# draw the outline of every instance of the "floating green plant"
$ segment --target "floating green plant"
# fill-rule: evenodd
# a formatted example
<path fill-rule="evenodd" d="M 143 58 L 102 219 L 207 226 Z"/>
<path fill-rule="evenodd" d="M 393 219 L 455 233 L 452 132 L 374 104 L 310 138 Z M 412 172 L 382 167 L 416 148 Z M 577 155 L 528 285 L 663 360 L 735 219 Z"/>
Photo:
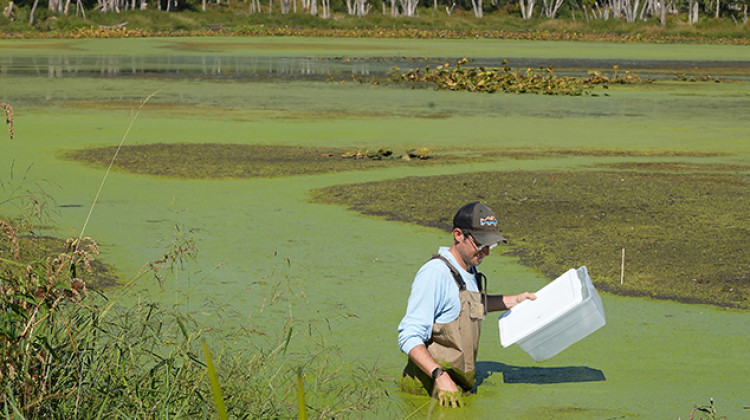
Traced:
<path fill-rule="evenodd" d="M 750 255 L 746 245 L 750 224 L 746 216 L 750 211 L 750 178 L 742 174 L 722 173 L 724 165 L 709 173 L 710 165 L 704 165 L 703 172 L 692 174 L 677 174 L 658 172 L 490 172 L 428 177 L 413 177 L 397 180 L 329 187 L 315 192 L 315 200 L 345 205 L 359 212 L 450 230 L 449 210 L 479 198 L 494 209 L 501 220 L 501 228 L 523 264 L 533 267 L 552 279 L 569 268 L 587 264 L 598 288 L 622 295 L 647 296 L 693 303 L 710 303 L 727 307 L 750 308 Z M 621 257 L 624 248 L 627 256 L 623 271 Z M 468 190 L 457 185 L 472 186 Z"/>

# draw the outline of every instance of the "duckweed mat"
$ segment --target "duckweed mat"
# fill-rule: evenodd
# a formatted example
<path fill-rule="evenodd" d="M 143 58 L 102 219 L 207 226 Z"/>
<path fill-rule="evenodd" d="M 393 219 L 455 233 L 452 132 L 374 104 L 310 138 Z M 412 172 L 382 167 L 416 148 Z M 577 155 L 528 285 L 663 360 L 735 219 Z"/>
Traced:
<path fill-rule="evenodd" d="M 381 167 L 456 162 L 459 158 L 448 156 L 436 157 L 427 149 L 396 151 L 388 149 L 371 150 L 361 149 L 308 148 L 304 147 L 227 144 L 170 144 L 158 143 L 122 147 L 113 167 L 135 173 L 193 179 L 206 178 L 236 178 L 269 177 L 325 173 Z M 116 151 L 116 146 L 76 150 L 63 154 L 66 159 L 83 161 L 100 166 L 108 166 Z"/>
<path fill-rule="evenodd" d="M 446 164 L 486 161 L 501 158 L 510 158 L 519 160 L 555 156 L 610 156 L 633 157 L 707 157 L 720 155 L 714 153 L 680 152 L 661 150 L 637 151 L 602 149 L 551 149 L 517 148 L 493 151 L 465 149 L 442 149 L 433 151 L 428 148 L 419 148 L 407 150 L 394 150 L 387 148 L 372 150 L 366 148 L 352 149 L 266 145 L 192 143 L 151 144 L 122 146 L 113 167 L 129 172 L 143 174 L 193 179 L 272 177 L 315 174 L 409 165 Z M 108 166 L 116 152 L 116 146 L 73 150 L 62 155 L 65 159 L 81 161 L 103 167 Z M 652 163 L 612 163 L 611 168 L 636 169 L 667 169 L 703 168 L 700 164 Z M 726 166 L 725 170 L 750 170 L 750 166 L 745 167 L 734 165 Z"/>
<path fill-rule="evenodd" d="M 628 296 L 647 296 L 689 303 L 708 303 L 720 306 L 748 309 L 750 305 L 750 253 L 746 246 L 750 231 L 750 177 L 743 174 L 709 173 L 692 174 L 611 172 L 598 170 L 571 172 L 491 172 L 425 177 L 413 177 L 369 183 L 332 186 L 314 191 L 314 201 L 344 205 L 361 213 L 450 230 L 452 213 L 445 211 L 479 199 L 492 207 L 501 220 L 501 230 L 509 241 L 512 253 L 517 253 L 521 263 L 537 269 L 551 280 L 571 267 L 586 265 L 600 290 Z M 714 170 L 725 170 L 726 166 L 717 166 Z"/>

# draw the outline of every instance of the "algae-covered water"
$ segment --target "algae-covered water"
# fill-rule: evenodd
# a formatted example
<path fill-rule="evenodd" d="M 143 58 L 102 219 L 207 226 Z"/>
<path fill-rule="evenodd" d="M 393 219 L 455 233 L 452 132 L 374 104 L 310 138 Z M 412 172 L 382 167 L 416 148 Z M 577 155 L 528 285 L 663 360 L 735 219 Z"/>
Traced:
<path fill-rule="evenodd" d="M 750 73 L 750 48 L 742 46 L 601 44 L 470 40 L 344 40 L 277 38 L 0 41 L 0 101 L 14 106 L 15 139 L 1 138 L 0 172 L 6 193 L 12 184 L 35 190 L 34 180 L 56 201 L 53 233 L 62 236 L 79 234 L 105 170 L 61 158 L 70 149 L 117 145 L 124 137 L 127 144 L 164 143 L 228 143 L 373 149 L 387 147 L 400 152 L 417 147 L 485 149 L 546 148 L 697 152 L 706 156 L 676 160 L 741 165 L 750 164 L 750 84 L 742 80 Z M 228 327 L 247 322 L 268 330 L 291 317 L 301 330 L 314 320 L 321 326 L 321 339 L 338 345 L 348 369 L 376 365 L 386 377 L 397 378 L 406 358 L 397 348 L 396 331 L 416 269 L 450 237 L 441 230 L 363 216 L 340 207 L 310 202 L 310 190 L 332 185 L 398 178 L 494 170 L 574 170 L 621 160 L 608 156 L 555 157 L 518 160 L 504 157 L 471 164 L 407 166 L 328 174 L 246 179 L 183 180 L 114 171 L 110 174 L 85 232 L 99 241 L 105 261 L 115 266 L 126 279 L 134 278 L 144 264 L 160 258 L 177 225 L 195 237 L 200 256 L 175 280 L 169 276 L 163 285 L 148 277 L 141 278 L 125 299 L 147 296 L 191 310 L 211 325 Z M 462 411 L 437 408 L 433 416 L 443 418 L 687 418 L 694 404 L 706 404 L 713 397 L 720 413 L 736 419 L 749 415 L 747 348 L 750 343 L 747 312 L 602 294 L 608 325 L 554 358 L 538 364 L 517 347 L 501 348 L 494 315 L 485 322 L 479 358 L 480 387 Z M 637 87 L 613 87 L 595 97 L 557 97 L 460 93 L 354 83 L 329 82 L 283 77 L 219 77 L 200 71 L 179 75 L 183 65 L 201 54 L 216 58 L 247 57 L 446 57 L 564 59 L 633 60 L 644 65 L 657 60 L 672 60 L 689 69 L 705 61 L 731 63 L 725 73 L 712 63 L 714 74 L 732 79 L 721 83 L 680 83 L 669 81 Z M 519 264 L 514 257 L 496 252 L 481 265 L 495 294 L 540 289 L 549 279 Z M 161 68 L 124 74 L 119 60 L 115 78 L 92 67 L 59 69 L 60 59 L 110 56 L 112 51 L 136 61 L 151 57 Z M 402 395 L 393 384 L 380 412 L 426 417 L 429 400 Z M 247 319 L 274 291 L 275 282 L 285 283 L 299 298 L 292 304 Z M 304 351 L 303 333 L 292 336 L 290 352 Z M 141 100 L 157 92 L 127 131 Z M 235 316 L 218 318 L 211 308 L 216 303 Z M 19 211 L 6 205 L 0 208 L 0 215 Z M 446 207 L 446 219 L 456 210 Z M 39 66 L 27 67 L 30 58 Z"/>

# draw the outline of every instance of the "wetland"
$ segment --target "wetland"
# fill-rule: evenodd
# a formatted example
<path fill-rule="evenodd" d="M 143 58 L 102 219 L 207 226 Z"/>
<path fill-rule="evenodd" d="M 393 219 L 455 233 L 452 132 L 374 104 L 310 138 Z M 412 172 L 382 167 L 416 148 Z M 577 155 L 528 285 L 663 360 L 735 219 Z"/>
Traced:
<path fill-rule="evenodd" d="M 688 416 L 693 405 L 714 398 L 721 413 L 737 418 L 750 403 L 743 389 L 750 368 L 744 358 L 750 334 L 746 328 L 750 261 L 745 245 L 750 233 L 750 127 L 745 114 L 750 104 L 748 46 L 607 45 L 608 49 L 570 43 L 473 40 L 305 40 L 233 39 L 119 40 L 116 64 L 110 57 L 108 40 L 34 40 L 34 51 L 13 46 L 30 40 L 0 40 L 2 102 L 14 105 L 15 139 L 3 141 L 4 192 L 20 182 L 20 171 L 54 198 L 54 213 L 43 233 L 60 237 L 79 232 L 112 154 L 128 130 L 117 160 L 85 232 L 99 241 L 103 260 L 122 276 L 118 300 L 133 307 L 144 298 L 191 313 L 199 327 L 236 331 L 253 328 L 267 332 L 246 339 L 250 357 L 268 342 L 287 337 L 274 329 L 288 323 L 288 356 L 301 358 L 323 341 L 340 366 L 331 377 L 360 389 L 386 389 L 376 402 L 360 394 L 366 414 L 403 417 L 427 415 L 426 400 L 400 394 L 394 384 L 405 361 L 396 344 L 396 330 L 415 271 L 446 239 L 446 223 L 460 203 L 480 199 L 495 209 L 510 244 L 483 262 L 491 293 L 536 290 L 565 270 L 585 264 L 602 295 L 608 324 L 600 331 L 540 365 L 517 348 L 501 349 L 493 319 L 487 319 L 480 350 L 481 386 L 461 413 L 438 409 L 441 418 L 476 416 L 504 409 L 514 418 L 611 418 Z M 527 56 L 527 62 L 575 75 L 599 62 L 602 69 L 645 70 L 658 81 L 650 85 L 610 86 L 603 96 L 561 97 L 440 91 L 431 88 L 369 82 L 398 65 L 408 68 L 463 57 L 488 65 Z M 156 280 L 136 273 L 170 248 L 176 225 L 200 255 L 181 270 Z M 673 73 L 711 74 L 722 82 L 681 81 Z M 20 210 L 1 201 L 0 214 L 13 216 Z M 430 150 L 424 158 L 400 159 L 419 149 Z M 626 251 L 625 278 L 621 286 L 621 249 Z M 376 372 L 377 381 L 362 380 L 363 369 Z M 155 91 L 153 97 L 133 119 L 140 102 Z M 268 305 L 274 296 L 285 296 L 277 306 Z"/>

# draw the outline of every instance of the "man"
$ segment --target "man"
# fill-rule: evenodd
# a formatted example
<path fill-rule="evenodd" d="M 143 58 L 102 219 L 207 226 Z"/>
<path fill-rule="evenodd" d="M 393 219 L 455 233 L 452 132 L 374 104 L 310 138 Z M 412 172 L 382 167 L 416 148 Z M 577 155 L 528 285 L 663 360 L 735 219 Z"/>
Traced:
<path fill-rule="evenodd" d="M 498 221 L 491 209 L 480 202 L 472 202 L 460 208 L 453 219 L 452 240 L 451 247 L 440 247 L 439 253 L 422 266 L 414 280 L 408 302 L 406 313 L 399 326 L 399 345 L 402 351 L 408 355 L 408 362 L 399 384 L 404 391 L 415 393 L 425 393 L 437 397 L 442 405 L 448 404 L 454 407 L 459 406 L 461 391 L 470 392 L 475 383 L 475 369 L 481 324 L 487 311 L 507 310 L 527 299 L 537 299 L 534 294 L 526 292 L 516 295 L 486 295 L 486 278 L 476 270 L 483 260 L 499 242 L 507 242 L 498 231 Z"/>

